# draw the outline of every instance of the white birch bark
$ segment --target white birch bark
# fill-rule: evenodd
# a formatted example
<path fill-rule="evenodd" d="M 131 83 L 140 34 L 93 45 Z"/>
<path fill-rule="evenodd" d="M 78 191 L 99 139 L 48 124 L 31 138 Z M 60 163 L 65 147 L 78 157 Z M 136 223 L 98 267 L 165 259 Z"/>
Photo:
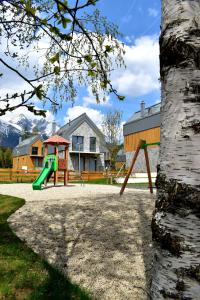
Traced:
<path fill-rule="evenodd" d="M 160 66 L 162 86 L 162 107 L 160 165 L 158 176 L 158 193 L 155 212 L 152 224 L 152 229 L 156 252 L 154 262 L 154 269 L 152 281 L 152 299 L 200 299 L 200 0 L 162 0 L 162 28 L 160 40 Z"/>

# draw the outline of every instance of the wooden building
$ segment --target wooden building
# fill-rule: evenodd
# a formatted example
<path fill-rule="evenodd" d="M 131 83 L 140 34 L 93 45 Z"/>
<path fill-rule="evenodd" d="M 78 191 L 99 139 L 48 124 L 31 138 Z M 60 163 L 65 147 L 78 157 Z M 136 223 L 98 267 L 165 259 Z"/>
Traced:
<path fill-rule="evenodd" d="M 123 127 L 124 143 L 124 148 L 126 155 L 126 166 L 129 167 L 131 162 L 132 157 L 135 151 L 140 140 L 144 140 L 148 143 L 159 142 L 160 140 L 160 125 L 161 121 L 160 112 L 161 103 L 156 104 L 150 107 L 145 107 L 144 100 L 141 103 L 141 110 L 134 113 L 129 120 L 125 123 Z M 157 161 L 158 163 L 159 150 L 158 146 L 152 146 L 148 148 L 151 166 L 152 171 L 156 171 Z M 139 157 L 138 161 L 136 165 L 136 171 L 140 172 L 145 171 L 145 164 L 143 159 L 142 152 Z"/>
<path fill-rule="evenodd" d="M 14 148 L 13 153 L 13 169 L 16 169 L 21 170 L 19 169 L 28 170 L 38 169 L 42 168 L 43 160 L 43 141 L 41 136 L 40 135 L 36 135 L 19 142 L 19 144 Z"/>

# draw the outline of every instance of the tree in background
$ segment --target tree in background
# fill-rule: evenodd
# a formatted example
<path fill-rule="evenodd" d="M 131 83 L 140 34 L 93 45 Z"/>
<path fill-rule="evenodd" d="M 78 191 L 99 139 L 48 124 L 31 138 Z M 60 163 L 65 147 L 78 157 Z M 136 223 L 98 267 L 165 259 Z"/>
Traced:
<path fill-rule="evenodd" d="M 0 148 L 0 168 L 11 168 L 12 166 L 12 150 L 9 148 Z"/>
<path fill-rule="evenodd" d="M 155 248 L 154 268 L 152 284 L 152 299 L 200 299 L 200 179 L 200 61 L 200 0 L 191 0 L 180 1 L 174 0 L 168 1 L 162 0 L 162 29 L 160 39 L 160 71 L 162 86 L 161 135 L 160 166 L 158 172 L 157 186 L 158 190 L 155 211 L 152 224 L 152 231 Z"/>
<path fill-rule="evenodd" d="M 119 100 L 124 100 L 123 96 L 118 95 L 117 91 L 113 87 L 110 78 L 111 71 L 116 67 L 123 65 L 123 58 L 124 50 L 122 45 L 117 39 L 119 35 L 118 28 L 101 16 L 99 10 L 93 8 L 98 0 L 87 0 L 83 1 L 77 0 L 70 1 L 70 5 L 66 0 L 5 0 L 0 2 L 0 34 L 2 49 L 4 49 L 4 55 L 1 55 L 0 64 L 14 73 L 27 84 L 28 88 L 27 90 L 5 95 L 0 100 L 0 115 L 4 115 L 8 111 L 12 111 L 19 107 L 25 107 L 30 111 L 37 115 L 45 115 L 45 111 L 36 109 L 33 101 L 40 100 L 43 105 L 48 104 L 55 111 L 62 106 L 63 101 L 74 101 L 77 95 L 77 88 L 80 86 L 90 86 L 93 94 L 96 98 L 96 102 L 100 102 L 100 94 L 105 96 L 101 98 L 103 101 L 108 93 L 114 93 Z M 20 71 L 18 64 L 24 68 L 24 72 Z M 34 54 L 37 59 L 30 59 Z M 42 64 L 37 62 L 42 59 Z M 4 75 L 0 73 L 0 79 Z"/>
<path fill-rule="evenodd" d="M 113 111 L 109 111 L 105 116 L 102 123 L 102 128 L 106 139 L 107 145 L 106 145 L 109 151 L 110 157 L 110 163 L 112 168 L 115 168 L 115 164 L 118 151 L 123 147 L 121 140 L 122 130 L 121 126 L 122 118 L 122 112 L 117 110 Z"/>

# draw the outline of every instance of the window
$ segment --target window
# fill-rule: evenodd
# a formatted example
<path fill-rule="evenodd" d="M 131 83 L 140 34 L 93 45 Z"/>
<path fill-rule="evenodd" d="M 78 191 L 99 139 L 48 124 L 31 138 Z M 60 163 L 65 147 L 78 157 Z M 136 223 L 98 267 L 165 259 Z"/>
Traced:
<path fill-rule="evenodd" d="M 38 147 L 32 147 L 32 155 L 38 155 Z"/>
<path fill-rule="evenodd" d="M 39 158 L 34 158 L 34 166 L 37 167 L 42 167 L 43 165 L 43 160 Z"/>
<path fill-rule="evenodd" d="M 72 151 L 83 151 L 83 147 L 84 137 L 82 136 L 72 136 Z"/>
<path fill-rule="evenodd" d="M 96 152 L 96 137 L 90 137 L 90 151 L 92 152 Z"/>

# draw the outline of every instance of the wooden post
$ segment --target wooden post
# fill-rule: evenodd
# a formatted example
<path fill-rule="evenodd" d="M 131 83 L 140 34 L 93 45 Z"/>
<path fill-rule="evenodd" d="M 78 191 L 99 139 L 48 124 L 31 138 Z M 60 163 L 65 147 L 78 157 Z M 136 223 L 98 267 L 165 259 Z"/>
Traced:
<path fill-rule="evenodd" d="M 54 170 L 54 186 L 57 184 L 58 180 L 58 168 L 55 172 Z M 58 160 L 58 145 L 56 145 L 55 148 L 54 152 Z"/>
<path fill-rule="evenodd" d="M 64 157 L 66 161 L 66 170 L 64 170 L 64 184 L 66 187 L 68 179 L 67 173 L 68 171 L 68 146 L 65 146 L 65 153 Z"/>
<path fill-rule="evenodd" d="M 120 191 L 120 195 L 122 195 L 124 191 L 127 184 L 129 178 L 131 174 L 136 161 L 138 155 L 142 145 L 146 143 L 145 141 L 141 140 L 140 141 L 137 148 L 133 158 L 132 161 L 131 165 L 128 172 L 126 176 L 123 184 Z"/>
<path fill-rule="evenodd" d="M 49 145 L 45 144 L 44 152 L 44 156 L 45 158 L 48 154 L 48 146 Z M 46 187 L 47 185 L 47 179 L 45 179 L 44 184 Z"/>
<path fill-rule="evenodd" d="M 148 176 L 149 185 L 150 193 L 153 193 L 152 181 L 151 176 L 150 166 L 149 159 L 148 155 L 147 146 L 144 146 L 144 151 L 146 163 L 147 172 Z"/>

